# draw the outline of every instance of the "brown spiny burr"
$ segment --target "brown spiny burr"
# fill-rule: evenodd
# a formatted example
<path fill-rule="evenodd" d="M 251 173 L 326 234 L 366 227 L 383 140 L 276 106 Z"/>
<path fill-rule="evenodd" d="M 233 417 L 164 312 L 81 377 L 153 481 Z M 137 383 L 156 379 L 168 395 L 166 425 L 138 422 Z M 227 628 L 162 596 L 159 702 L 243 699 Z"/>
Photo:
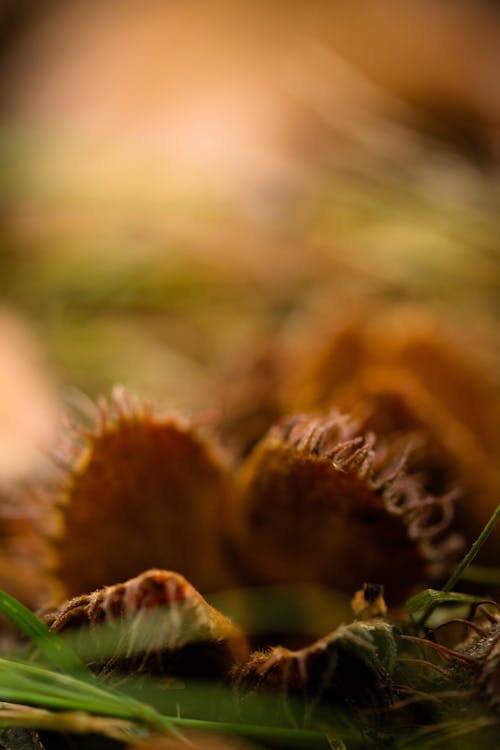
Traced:
<path fill-rule="evenodd" d="M 59 533 L 54 542 L 57 558 L 56 573 L 69 597 L 91 590 L 117 580 L 123 580 L 150 566 L 181 570 L 202 590 L 221 588 L 228 584 L 228 570 L 221 558 L 220 535 L 230 509 L 230 480 L 224 463 L 212 445 L 192 424 L 175 416 L 161 418 L 152 414 L 150 410 L 130 405 L 126 398 L 119 394 L 114 397 L 113 408 L 101 407 L 99 425 L 84 435 L 84 445 L 68 465 L 58 497 L 61 520 Z"/>
<path fill-rule="evenodd" d="M 425 582 L 431 573 L 443 572 L 450 554 L 456 553 L 461 541 L 448 531 L 453 515 L 453 495 L 434 497 L 423 493 L 416 477 L 404 473 L 404 462 L 409 448 L 405 440 L 377 441 L 372 433 L 365 433 L 349 418 L 333 411 L 327 418 L 302 415 L 281 421 L 258 445 L 242 467 L 238 478 L 237 521 L 232 542 L 232 552 L 246 579 L 256 583 L 321 583 L 349 593 L 366 580 L 377 580 L 385 584 L 390 602 L 399 601 L 415 584 Z"/>
<path fill-rule="evenodd" d="M 126 673 L 144 673 L 179 677 L 212 678 L 222 677 L 236 664 L 244 660 L 248 653 L 246 640 L 237 627 L 226 617 L 210 606 L 197 590 L 181 575 L 171 571 L 151 569 L 129 580 L 73 598 L 61 607 L 44 617 L 54 632 L 63 633 L 71 632 L 76 633 L 75 647 L 89 665 L 99 673 L 121 672 Z"/>
<path fill-rule="evenodd" d="M 457 523 L 469 543 L 473 543 L 495 507 L 500 489 L 499 451 L 500 439 L 500 386 L 494 341 L 485 331 L 465 332 L 427 307 L 415 305 L 366 304 L 359 306 L 357 312 L 338 320 L 335 325 L 316 325 L 309 340 L 303 337 L 288 365 L 290 373 L 282 398 L 289 410 L 323 410 L 334 407 L 355 413 L 371 411 L 370 427 L 381 437 L 404 431 L 418 432 L 419 449 L 414 452 L 408 469 L 423 472 L 423 484 L 430 492 L 444 492 L 455 486 L 460 488 L 463 496 L 457 506 Z M 500 534 L 498 530 L 481 552 L 483 562 L 495 563 Z"/>
<path fill-rule="evenodd" d="M 316 723 L 321 723 L 322 710 L 359 715 L 360 711 L 381 711 L 389 706 L 393 699 L 392 672 L 396 663 L 397 645 L 392 626 L 385 622 L 374 620 L 344 625 L 310 645 L 299 650 L 292 650 L 279 646 L 266 651 L 253 653 L 248 661 L 235 669 L 234 683 L 243 716 L 252 721 L 265 721 L 267 706 L 271 704 L 273 714 L 301 726 L 312 720 Z"/>

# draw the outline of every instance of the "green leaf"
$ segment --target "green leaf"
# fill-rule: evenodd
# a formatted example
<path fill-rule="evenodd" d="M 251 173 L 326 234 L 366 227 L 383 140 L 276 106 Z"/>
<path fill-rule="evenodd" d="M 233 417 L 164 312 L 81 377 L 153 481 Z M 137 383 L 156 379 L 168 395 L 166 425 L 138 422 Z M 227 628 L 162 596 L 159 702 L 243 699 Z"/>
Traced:
<path fill-rule="evenodd" d="M 500 502 L 478 537 L 462 560 L 456 567 L 452 574 L 441 590 L 428 589 L 417 594 L 406 602 L 406 608 L 413 623 L 417 627 L 423 627 L 437 607 L 456 606 L 470 606 L 483 600 L 479 598 L 451 591 L 463 575 L 493 530 L 500 517 Z"/>
<path fill-rule="evenodd" d="M 440 607 L 458 607 L 460 606 L 469 608 L 473 605 L 484 601 L 484 598 L 474 596 L 455 592 L 446 592 L 441 590 L 427 589 L 408 599 L 405 606 L 412 622 L 416 627 L 423 627 L 435 610 Z"/>
<path fill-rule="evenodd" d="M 20 630 L 37 646 L 47 659 L 61 671 L 91 676 L 91 673 L 73 649 L 59 637 L 50 631 L 46 624 L 16 599 L 0 589 L 0 610 L 17 625 Z"/>

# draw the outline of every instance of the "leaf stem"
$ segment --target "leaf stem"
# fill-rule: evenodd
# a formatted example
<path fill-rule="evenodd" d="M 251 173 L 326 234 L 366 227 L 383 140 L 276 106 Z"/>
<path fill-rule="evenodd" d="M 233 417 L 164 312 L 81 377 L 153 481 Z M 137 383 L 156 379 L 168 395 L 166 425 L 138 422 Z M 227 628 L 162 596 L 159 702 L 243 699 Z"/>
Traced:
<path fill-rule="evenodd" d="M 464 571 L 473 560 L 491 533 L 500 516 L 500 502 L 488 522 L 477 539 L 472 545 L 468 552 L 457 566 L 448 580 L 441 590 L 444 592 L 448 592 L 452 591 L 455 585 L 462 575 Z"/>

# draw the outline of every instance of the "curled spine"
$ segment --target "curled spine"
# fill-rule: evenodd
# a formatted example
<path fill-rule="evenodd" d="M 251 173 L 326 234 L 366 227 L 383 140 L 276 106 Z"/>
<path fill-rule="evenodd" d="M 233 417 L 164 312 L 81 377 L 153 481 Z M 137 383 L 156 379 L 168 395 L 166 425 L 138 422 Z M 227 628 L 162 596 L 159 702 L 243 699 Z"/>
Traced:
<path fill-rule="evenodd" d="M 422 662 L 442 673 L 448 688 L 455 687 L 457 681 L 468 687 L 462 687 L 456 694 L 463 696 L 467 690 L 470 696 L 483 696 L 496 715 L 500 718 L 500 605 L 492 600 L 482 600 L 471 605 L 468 615 L 462 618 L 451 618 L 433 628 L 426 637 L 403 635 L 402 639 L 407 641 L 419 648 L 422 654 Z M 443 638 L 454 625 L 465 629 L 468 634 L 465 640 L 456 643 L 456 636 L 449 642 L 445 643 Z M 437 655 L 444 663 L 444 667 L 439 667 L 433 659 L 431 654 Z M 457 674 L 456 667 L 461 664 L 461 677 Z M 446 690 L 443 695 L 448 695 Z"/>
<path fill-rule="evenodd" d="M 401 517 L 406 527 L 409 538 L 417 542 L 424 558 L 435 565 L 435 573 L 439 572 L 439 563 L 457 554 L 463 548 L 463 538 L 458 534 L 446 534 L 453 524 L 455 503 L 460 497 L 460 490 L 454 489 L 440 497 L 424 493 L 420 476 L 407 472 L 408 459 L 415 447 L 417 436 L 412 434 L 394 439 L 379 440 L 371 430 L 364 435 L 359 434 L 363 423 L 334 410 L 325 418 L 299 415 L 283 421 L 274 431 L 304 455 L 329 458 L 337 471 L 355 474 L 358 478 L 367 480 L 383 499 L 384 506 L 391 515 Z"/>

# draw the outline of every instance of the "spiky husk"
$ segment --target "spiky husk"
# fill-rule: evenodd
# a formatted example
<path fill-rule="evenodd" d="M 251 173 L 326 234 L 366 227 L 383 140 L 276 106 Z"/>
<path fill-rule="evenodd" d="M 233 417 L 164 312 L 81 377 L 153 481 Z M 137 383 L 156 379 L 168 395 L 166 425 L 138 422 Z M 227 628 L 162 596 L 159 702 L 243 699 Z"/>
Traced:
<path fill-rule="evenodd" d="M 403 466 L 407 449 L 404 441 L 378 441 L 349 418 L 334 412 L 327 417 L 297 416 L 283 421 L 270 430 L 242 467 L 238 476 L 237 519 L 232 539 L 232 551 L 245 580 L 253 582 L 308 582 L 321 583 L 350 593 L 367 580 L 384 582 L 390 603 L 398 601 L 418 582 L 425 581 L 430 573 L 442 572 L 450 554 L 457 551 L 458 539 L 447 532 L 453 516 L 453 496 L 431 497 L 422 492 L 416 478 L 405 474 Z"/>
<path fill-rule="evenodd" d="M 470 683 L 481 697 L 485 700 L 500 720 L 500 605 L 490 600 L 474 608 L 475 612 L 467 620 L 459 621 L 468 629 L 467 638 L 463 641 L 457 644 L 451 652 L 451 658 L 455 657 L 465 663 L 469 674 Z M 444 625 L 453 624 L 454 620 Z"/>
<path fill-rule="evenodd" d="M 394 367 L 408 372 L 452 414 L 476 435 L 486 451 L 495 451 L 491 441 L 498 433 L 499 406 L 496 402 L 498 387 L 491 359 L 493 349 L 491 341 L 473 342 L 471 336 L 464 337 L 449 323 L 428 309 L 415 306 L 374 305 L 363 307 L 334 326 L 316 325 L 314 335 L 300 340 L 295 362 L 297 368 L 290 378 L 290 398 L 295 400 L 298 408 L 309 408 L 313 405 L 328 407 L 335 391 L 344 387 L 366 367 Z"/>
<path fill-rule="evenodd" d="M 449 413 L 435 397 L 424 389 L 409 372 L 394 369 L 369 368 L 338 394 L 338 400 L 351 414 L 360 416 L 366 429 L 372 430 L 379 436 L 393 437 L 403 434 L 411 435 L 413 449 L 408 457 L 407 471 L 418 475 L 424 489 L 430 493 L 441 494 L 451 491 L 455 487 L 460 489 L 460 497 L 456 507 L 456 522 L 467 534 L 470 541 L 478 535 L 485 521 L 483 514 L 491 504 L 491 492 L 497 480 L 495 466 L 479 448 L 476 440 L 453 415 Z"/>
<path fill-rule="evenodd" d="M 327 409 L 333 405 L 346 410 L 372 407 L 373 423 L 378 434 L 386 435 L 402 429 L 418 430 L 421 440 L 419 468 L 423 468 L 431 482 L 440 481 L 441 490 L 459 485 L 464 495 L 457 512 L 458 522 L 469 542 L 474 540 L 494 509 L 500 489 L 500 473 L 498 469 L 500 426 L 500 410 L 498 368 L 493 356 L 494 346 L 486 335 L 478 335 L 475 341 L 461 334 L 447 322 L 426 308 L 407 306 L 366 305 L 334 326 L 318 325 L 309 340 L 304 336 L 289 364 L 290 374 L 282 400 L 295 410 Z M 499 530 L 482 552 L 483 561 L 495 562 L 500 536 Z M 387 413 L 388 400 L 392 398 L 394 403 Z M 392 408 L 399 400 L 399 409 Z"/>
<path fill-rule="evenodd" d="M 226 617 L 210 606 L 197 590 L 181 575 L 171 571 L 152 569 L 132 579 L 75 598 L 44 617 L 52 630 L 59 633 L 76 632 L 75 646 L 94 670 L 102 674 L 117 672 L 133 674 L 144 673 L 174 677 L 221 678 L 248 655 L 247 642 L 239 629 Z"/>
<path fill-rule="evenodd" d="M 374 620 L 370 622 L 359 622 L 341 626 L 335 631 L 305 648 L 295 651 L 279 646 L 266 651 L 253 653 L 249 660 L 235 671 L 234 683 L 243 716 L 253 721 L 266 721 L 266 697 L 275 695 L 276 699 L 272 704 L 275 720 L 285 722 L 290 721 L 300 727 L 312 723 L 318 725 L 329 715 L 329 721 L 334 717 L 340 722 L 349 718 L 364 722 L 360 712 L 372 712 L 372 720 L 393 702 L 394 693 L 391 676 L 396 663 L 397 645 L 394 627 L 385 622 Z"/>
<path fill-rule="evenodd" d="M 181 570 L 202 590 L 216 589 L 228 584 L 230 577 L 220 554 L 221 529 L 230 511 L 230 481 L 224 462 L 212 445 L 194 425 L 175 416 L 157 417 L 148 408 L 135 406 L 121 393 L 115 393 L 111 409 L 101 404 L 97 428 L 82 435 L 84 444 L 69 464 L 69 469 L 61 484 L 58 499 L 61 520 L 59 533 L 54 542 L 57 558 L 56 573 L 68 597 L 95 589 L 114 581 L 126 579 L 151 566 Z"/>
<path fill-rule="evenodd" d="M 437 746 L 446 748 L 467 747 L 497 747 L 500 741 L 499 676 L 498 644 L 500 639 L 498 607 L 493 601 L 473 604 L 467 618 L 452 618 L 444 616 L 444 620 L 432 630 L 421 636 L 404 634 L 399 639 L 397 664 L 393 676 L 399 687 L 399 700 L 390 708 L 395 718 L 402 712 L 406 726 L 409 720 L 414 726 L 413 743 L 409 741 L 409 747 Z"/>

